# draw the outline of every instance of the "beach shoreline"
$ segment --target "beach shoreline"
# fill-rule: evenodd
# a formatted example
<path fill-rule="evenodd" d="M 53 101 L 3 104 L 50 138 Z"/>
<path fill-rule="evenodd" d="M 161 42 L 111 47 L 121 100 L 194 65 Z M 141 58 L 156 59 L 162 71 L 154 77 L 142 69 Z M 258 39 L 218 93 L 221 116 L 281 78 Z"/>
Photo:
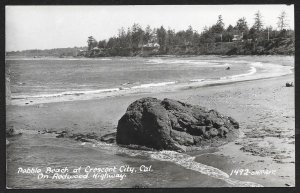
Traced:
<path fill-rule="evenodd" d="M 216 73 L 223 73 L 223 75 L 215 77 L 205 78 L 205 75 L 196 75 L 199 77 L 189 78 L 188 77 L 184 80 L 178 79 L 175 78 L 166 80 L 154 80 L 141 83 L 139 79 L 135 82 L 125 82 L 109 87 L 103 87 L 91 89 L 86 85 L 80 85 L 76 88 L 66 88 L 60 91 L 54 91 L 49 88 L 46 93 L 44 90 L 42 93 L 28 92 L 23 88 L 34 89 L 46 89 L 44 88 L 40 88 L 40 85 L 27 85 L 26 83 L 20 82 L 14 83 L 13 88 L 18 90 L 12 93 L 10 102 L 14 105 L 23 105 L 27 106 L 46 103 L 63 102 L 78 100 L 89 100 L 120 96 L 130 95 L 138 93 L 151 93 L 155 94 L 163 92 L 175 92 L 179 90 L 191 89 L 199 87 L 205 87 L 209 86 L 229 84 L 237 82 L 281 76 L 293 73 L 292 57 L 283 57 L 284 59 L 280 56 L 272 56 L 268 57 L 264 56 L 255 56 L 248 61 L 250 58 L 246 56 L 242 56 L 234 57 L 234 60 L 224 60 L 220 63 L 220 57 L 212 56 L 197 58 L 189 57 L 188 60 L 165 59 L 160 58 L 144 61 L 145 65 L 158 64 L 173 64 L 169 67 L 176 68 L 178 64 L 181 67 L 192 65 L 198 69 L 207 68 L 216 68 L 220 71 Z M 240 66 L 244 66 L 244 71 L 238 71 Z M 233 70 L 226 70 L 224 69 L 230 66 Z M 147 71 L 143 73 L 147 76 Z M 59 83 L 64 85 L 66 83 Z"/>

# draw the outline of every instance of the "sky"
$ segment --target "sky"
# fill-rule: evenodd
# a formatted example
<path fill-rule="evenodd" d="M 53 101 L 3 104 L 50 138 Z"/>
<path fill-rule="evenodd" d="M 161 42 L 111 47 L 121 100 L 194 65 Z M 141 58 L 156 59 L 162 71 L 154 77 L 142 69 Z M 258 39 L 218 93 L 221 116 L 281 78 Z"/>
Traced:
<path fill-rule="evenodd" d="M 234 26 L 239 18 L 245 17 L 250 28 L 253 25 L 255 12 L 260 11 L 263 17 L 263 22 L 265 26 L 270 26 L 277 27 L 277 18 L 283 10 L 287 13 L 290 28 L 294 30 L 294 5 L 272 5 L 267 5 L 145 5 L 101 6 L 6 6 L 6 20 L 5 24 L 6 34 L 6 51 L 18 51 L 30 49 L 45 49 L 87 46 L 87 36 L 93 36 L 97 41 L 107 39 L 118 34 L 118 30 L 122 27 L 126 28 L 131 26 L 135 23 L 139 23 L 144 29 L 148 24 L 154 29 L 163 25 L 166 29 L 170 28 L 176 31 L 182 30 L 186 30 L 190 25 L 200 33 L 205 26 L 210 26 L 216 23 L 218 15 L 222 15 L 226 27 L 230 24 Z"/>

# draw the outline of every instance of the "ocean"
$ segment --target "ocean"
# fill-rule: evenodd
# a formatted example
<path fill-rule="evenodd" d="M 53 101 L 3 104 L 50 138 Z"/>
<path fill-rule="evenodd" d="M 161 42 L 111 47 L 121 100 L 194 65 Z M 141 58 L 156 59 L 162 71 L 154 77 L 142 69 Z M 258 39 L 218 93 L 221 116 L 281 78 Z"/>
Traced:
<path fill-rule="evenodd" d="M 27 105 L 46 102 L 54 102 L 74 100 L 81 100 L 135 92 L 153 92 L 153 88 L 159 92 L 160 89 L 167 90 L 218 83 L 242 80 L 257 77 L 257 75 L 265 75 L 264 71 L 268 70 L 267 74 L 272 75 L 272 71 L 268 69 L 268 65 L 273 70 L 278 69 L 277 73 L 287 73 L 291 67 L 278 66 L 276 69 L 268 63 L 263 65 L 259 62 L 250 62 L 246 60 L 235 60 L 229 57 L 220 58 L 212 56 L 201 57 L 180 57 L 134 58 L 119 57 L 121 58 L 72 59 L 10 59 L 6 60 L 6 64 L 10 66 L 11 71 L 10 80 L 12 97 L 12 104 L 19 104 Z M 231 70 L 225 70 L 228 66 Z"/>
<path fill-rule="evenodd" d="M 16 98 L 21 94 L 27 96 L 49 95 L 53 95 L 64 92 L 85 92 L 95 90 L 121 88 L 132 88 L 143 87 L 168 84 L 174 82 L 186 82 L 199 79 L 214 79 L 226 76 L 234 75 L 247 70 L 247 66 L 237 65 L 230 70 L 226 71 L 225 67 L 235 65 L 220 61 L 200 60 L 196 57 L 191 59 L 169 58 L 156 58 L 152 59 L 142 58 L 115 58 L 93 59 L 49 59 L 7 60 L 11 68 L 11 82 L 12 92 Z"/>

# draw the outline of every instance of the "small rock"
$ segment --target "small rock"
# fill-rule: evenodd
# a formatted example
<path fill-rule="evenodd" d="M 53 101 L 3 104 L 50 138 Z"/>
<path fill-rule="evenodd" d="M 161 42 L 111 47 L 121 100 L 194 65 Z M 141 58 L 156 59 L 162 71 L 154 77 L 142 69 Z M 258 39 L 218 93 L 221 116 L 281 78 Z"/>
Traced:
<path fill-rule="evenodd" d="M 293 82 L 287 82 L 286 85 L 286 87 L 293 87 Z"/>

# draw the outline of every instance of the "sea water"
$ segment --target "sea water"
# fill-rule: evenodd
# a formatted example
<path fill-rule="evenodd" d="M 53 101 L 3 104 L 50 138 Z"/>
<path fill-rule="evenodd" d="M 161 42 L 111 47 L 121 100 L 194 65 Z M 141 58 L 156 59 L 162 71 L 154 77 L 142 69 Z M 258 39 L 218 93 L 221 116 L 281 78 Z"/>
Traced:
<path fill-rule="evenodd" d="M 248 70 L 249 66 L 242 62 L 237 65 L 220 60 L 220 61 L 201 60 L 196 57 L 187 59 L 185 58 L 124 58 L 87 59 L 44 59 L 8 60 L 6 61 L 9 65 L 11 69 L 11 81 L 12 97 L 16 99 L 27 97 L 49 97 L 90 93 L 97 92 L 115 91 L 120 88 L 143 88 L 167 85 L 184 82 L 188 82 L 194 79 L 217 79 L 224 76 L 239 74 Z M 231 70 L 225 70 L 227 66 L 231 66 Z"/>
<path fill-rule="evenodd" d="M 57 102 L 73 100 L 86 100 L 95 98 L 128 94 L 139 92 L 159 92 L 167 88 L 171 91 L 175 89 L 188 87 L 199 86 L 251 79 L 262 77 L 281 75 L 290 73 L 290 66 L 285 66 L 274 64 L 258 62 L 253 62 L 245 60 L 235 60 L 231 58 L 205 57 L 187 57 L 181 58 L 177 57 L 135 58 L 126 58 L 126 57 L 86 59 L 87 58 L 71 59 L 55 59 L 51 58 L 43 59 L 7 59 L 5 64 L 11 68 L 10 80 L 12 104 L 22 105 L 27 105 L 46 102 Z M 230 70 L 225 69 L 230 66 Z"/>

